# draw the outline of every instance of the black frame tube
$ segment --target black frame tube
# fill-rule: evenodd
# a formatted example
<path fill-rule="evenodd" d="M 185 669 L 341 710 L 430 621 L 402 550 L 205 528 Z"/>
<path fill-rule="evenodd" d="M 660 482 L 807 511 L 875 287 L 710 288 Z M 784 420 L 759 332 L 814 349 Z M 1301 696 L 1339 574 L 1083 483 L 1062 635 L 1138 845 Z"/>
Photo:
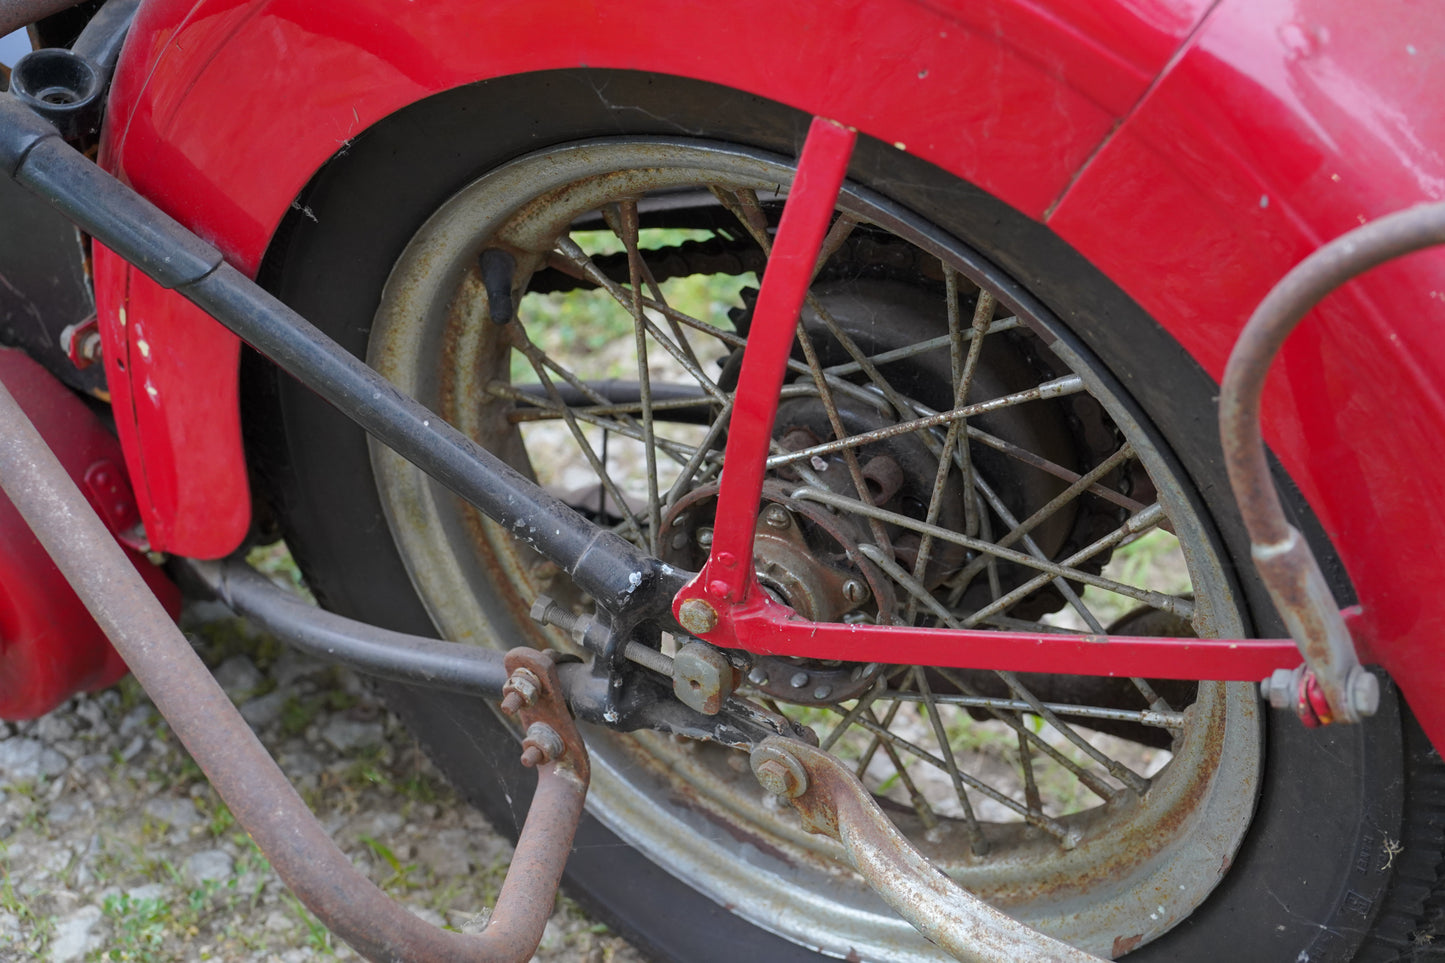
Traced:
<path fill-rule="evenodd" d="M 346 666 L 369 676 L 500 701 L 508 675 L 504 667 L 504 652 L 497 648 L 449 642 L 391 631 L 337 615 L 315 606 L 277 586 L 240 559 L 225 562 L 181 560 L 176 563 L 183 573 L 199 581 L 230 609 L 286 643 L 320 659 Z"/>
<path fill-rule="evenodd" d="M 57 207 L 71 221 L 159 283 L 186 297 L 397 453 L 559 565 L 606 613 L 628 615 L 628 625 L 650 616 L 671 625 L 670 602 L 687 579 L 618 536 L 595 525 L 400 391 L 300 316 L 227 263 L 219 252 L 63 142 L 52 127 L 11 96 L 0 95 L 0 170 Z"/>

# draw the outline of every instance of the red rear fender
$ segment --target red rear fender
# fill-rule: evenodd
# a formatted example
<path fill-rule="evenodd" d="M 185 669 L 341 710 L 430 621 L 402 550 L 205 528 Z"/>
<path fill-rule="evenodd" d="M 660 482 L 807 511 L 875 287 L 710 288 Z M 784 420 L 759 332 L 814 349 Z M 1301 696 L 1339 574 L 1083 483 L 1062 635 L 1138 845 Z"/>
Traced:
<path fill-rule="evenodd" d="M 951 172 L 1052 228 L 1145 308 L 1216 378 L 1241 323 L 1274 281 L 1316 245 L 1363 220 L 1445 193 L 1445 124 L 1434 95 L 1445 86 L 1445 36 L 1432 5 L 1399 1 L 1387 9 L 1339 0 L 1073 4 L 1040 0 L 846 2 L 826 5 L 739 0 L 721 7 L 650 0 L 605 4 L 552 0 L 310 3 L 305 0 L 149 0 L 132 33 L 117 79 L 103 162 L 252 273 L 307 180 L 356 134 L 420 98 L 481 79 L 578 66 L 660 72 L 719 84 L 841 121 Z M 1435 547 L 1445 541 L 1437 466 L 1445 460 L 1445 410 L 1436 373 L 1445 368 L 1437 311 L 1445 294 L 1445 258 L 1427 253 L 1385 268 L 1333 299 L 1292 340 L 1267 396 L 1268 439 L 1319 515 L 1358 588 L 1384 664 L 1412 688 L 1437 684 L 1433 640 L 1445 627 L 1434 597 Z M 186 555 L 221 556 L 242 539 L 250 514 L 237 414 L 236 342 L 212 321 L 101 255 L 97 259 L 98 298 L 122 435 L 153 545 Z M 1445 718 L 1425 711 L 1427 729 L 1445 736 Z"/>

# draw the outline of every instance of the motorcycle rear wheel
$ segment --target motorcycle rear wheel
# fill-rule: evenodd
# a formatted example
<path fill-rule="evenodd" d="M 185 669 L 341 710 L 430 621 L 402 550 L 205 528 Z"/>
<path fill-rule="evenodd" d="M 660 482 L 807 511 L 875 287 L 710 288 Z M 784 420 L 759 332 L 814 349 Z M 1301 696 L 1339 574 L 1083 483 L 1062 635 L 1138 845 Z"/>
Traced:
<path fill-rule="evenodd" d="M 525 201 L 560 217 L 556 195 L 610 171 L 656 170 L 664 157 L 685 175 L 661 180 L 673 191 L 718 180 L 734 194 L 787 178 L 775 159 L 793 155 L 804 118 L 754 98 L 670 79 L 582 71 L 502 81 L 437 97 L 382 124 L 316 177 L 268 258 L 267 279 L 304 315 L 521 467 L 532 467 L 518 431 L 489 432 L 485 384 L 510 376 L 510 355 L 481 344 L 501 331 L 455 292 L 477 281 L 460 267 L 437 268 L 437 255 L 474 257 Z M 1263 959 L 1349 959 L 1361 946 L 1368 922 L 1380 921 L 1369 948 L 1406 937 L 1435 868 L 1379 858 L 1410 829 L 1427 777 L 1402 794 L 1400 720 L 1392 700 L 1366 727 L 1305 734 L 1291 720 L 1259 719 L 1249 687 L 1202 686 L 1198 704 L 1217 707 L 1192 741 L 1227 742 L 1227 758 L 1211 756 L 1205 780 L 1180 782 L 1219 801 L 1201 821 L 1214 849 L 1194 839 L 1149 854 L 1155 862 L 1211 851 L 1221 862 L 1206 873 L 1197 866 L 1169 884 L 1170 898 L 1146 906 L 1142 894 L 1161 889 L 1155 866 L 1126 872 L 1122 902 L 1101 881 L 1079 893 L 1022 903 L 1022 910 L 1098 953 L 1144 959 L 1209 959 L 1248 944 Z M 931 950 L 816 860 L 827 856 L 752 797 L 720 802 L 688 769 L 726 772 L 727 761 L 668 746 L 599 738 L 602 775 L 594 794 L 602 820 L 585 822 L 568 876 L 575 895 L 661 959 L 733 959 L 748 951 L 774 961 L 857 954 L 862 959 L 927 960 Z M 1241 630 L 1268 605 L 1229 577 L 1244 544 L 1229 506 L 1208 418 L 1210 383 L 1137 308 L 1040 227 L 935 169 L 865 141 L 852 175 L 875 190 L 855 189 L 844 209 L 919 248 L 942 245 L 953 267 L 1005 301 L 1022 306 L 1109 412 L 1106 423 L 1142 452 L 1186 547 L 1198 604 L 1224 634 Z M 252 427 L 283 528 L 318 598 L 339 611 L 395 628 L 426 633 L 435 622 L 452 636 L 555 644 L 525 617 L 540 582 L 534 562 L 508 553 L 496 532 L 433 494 L 302 388 L 256 377 L 276 416 Z M 469 701 L 392 687 L 388 698 L 453 779 L 503 828 L 514 832 L 529 793 L 508 728 L 488 709 Z M 837 297 L 875 294 L 895 281 L 872 263 Z M 1059 846 L 1052 872 L 1027 876 L 1029 887 L 1057 889 L 1077 871 Z M 599 211 L 629 194 L 609 185 L 562 221 Z M 548 118 L 520 118 L 509 106 L 546 97 Z M 1081 437 L 1080 412 L 1063 411 L 1057 420 Z M 1109 921 L 1070 931 L 1069 919 L 1092 915 Z M 956 852 L 955 871 L 967 877 L 972 856 Z M 1080 532 L 1057 533 L 1051 556 Z M 1008 829 L 1017 852 L 1035 845 Z M 672 835 L 650 831 L 661 823 L 682 827 Z M 742 853 L 745 872 L 726 872 Z M 706 141 L 675 132 L 706 130 Z"/>

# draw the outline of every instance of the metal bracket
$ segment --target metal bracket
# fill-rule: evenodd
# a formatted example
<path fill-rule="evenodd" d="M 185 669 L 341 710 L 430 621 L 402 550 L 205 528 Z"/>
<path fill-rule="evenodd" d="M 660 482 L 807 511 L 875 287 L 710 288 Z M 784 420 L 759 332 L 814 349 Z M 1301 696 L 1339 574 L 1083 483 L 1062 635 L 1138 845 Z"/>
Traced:
<path fill-rule="evenodd" d="M 810 832 L 828 836 L 841 843 L 847 859 L 877 894 L 927 938 L 964 963 L 1099 963 L 1099 958 L 1072 947 L 1016 921 L 973 896 L 932 865 L 885 816 L 869 792 L 845 765 L 824 750 L 785 739 L 770 738 L 751 752 L 752 769 L 764 789 L 790 800 Z"/>

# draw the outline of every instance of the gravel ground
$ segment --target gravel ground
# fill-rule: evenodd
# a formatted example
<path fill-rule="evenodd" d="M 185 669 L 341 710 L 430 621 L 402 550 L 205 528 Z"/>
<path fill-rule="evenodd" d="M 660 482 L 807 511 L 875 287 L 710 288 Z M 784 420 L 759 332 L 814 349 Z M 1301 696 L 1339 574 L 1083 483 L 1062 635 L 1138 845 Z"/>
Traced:
<path fill-rule="evenodd" d="M 285 961 L 358 958 L 305 911 L 238 826 L 138 685 L 129 679 L 104 692 L 77 697 L 40 720 L 0 725 L 0 961 Z M 374 881 L 424 919 L 462 929 L 479 927 L 508 866 L 512 847 L 457 798 L 417 745 L 355 675 L 295 654 L 213 605 L 189 608 L 183 625 L 219 680 L 338 844 Z M 640 963 L 642 955 L 561 896 L 535 960 Z"/>

